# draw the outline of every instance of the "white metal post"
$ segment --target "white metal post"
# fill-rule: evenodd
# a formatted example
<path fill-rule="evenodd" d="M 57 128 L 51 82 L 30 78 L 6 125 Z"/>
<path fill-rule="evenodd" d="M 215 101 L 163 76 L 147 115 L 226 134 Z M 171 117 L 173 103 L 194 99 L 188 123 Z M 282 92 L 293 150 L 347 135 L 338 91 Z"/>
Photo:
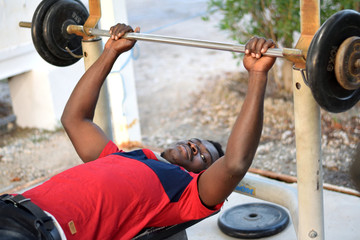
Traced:
<path fill-rule="evenodd" d="M 313 97 L 309 87 L 305 84 L 299 71 L 293 70 L 294 98 L 295 125 L 296 143 L 297 172 L 298 186 L 299 223 L 298 230 L 298 240 L 313 239 L 324 239 L 324 221 L 323 198 L 322 160 L 321 157 L 321 136 L 320 109 Z"/>
<path fill-rule="evenodd" d="M 321 148 L 321 127 L 320 108 L 314 99 L 311 90 L 306 84 L 300 71 L 293 69 L 293 76 L 294 113 L 295 125 L 297 166 L 299 216 L 298 223 L 298 240 L 310 240 L 315 239 L 320 240 L 324 240 L 323 180 Z M 314 35 L 320 26 L 320 0 L 300 0 L 301 36 L 295 48 L 302 49 L 306 56 L 310 43 Z M 294 67 L 303 69 L 306 67 L 301 63 L 296 63 Z"/>

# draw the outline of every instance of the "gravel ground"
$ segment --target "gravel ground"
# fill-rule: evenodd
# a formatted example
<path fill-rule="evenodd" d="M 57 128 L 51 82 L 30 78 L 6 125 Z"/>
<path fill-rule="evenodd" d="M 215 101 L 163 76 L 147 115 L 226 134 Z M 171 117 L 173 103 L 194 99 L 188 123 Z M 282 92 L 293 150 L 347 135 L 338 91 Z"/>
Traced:
<path fill-rule="evenodd" d="M 219 141 L 225 148 L 231 127 L 240 108 L 246 91 L 246 74 L 231 53 L 166 45 L 138 42 L 134 53 L 137 57 L 134 63 L 143 145 L 163 148 L 176 140 L 197 137 Z M 62 128 L 52 132 L 35 129 L 17 129 L 0 137 L 0 192 L 40 179 L 81 163 Z M 293 109 L 292 94 L 278 91 L 273 81 L 269 81 L 265 104 L 265 114 L 263 135 L 252 167 L 295 176 L 296 170 Z M 129 23 L 134 26 L 141 26 L 144 33 L 157 27 L 171 24 L 171 27 L 162 28 L 153 33 L 229 42 L 224 33 L 220 34 L 215 26 L 217 22 L 216 16 L 206 23 L 199 17 L 193 17 L 203 10 L 205 1 L 173 1 L 145 1 L 141 6 L 134 1 L 128 1 Z M 322 111 L 322 142 L 324 177 L 325 183 L 354 188 L 347 171 L 360 136 L 360 103 L 351 110 L 341 114 L 332 114 Z M 0 107 L 9 104 L 6 82 L 0 82 Z"/>

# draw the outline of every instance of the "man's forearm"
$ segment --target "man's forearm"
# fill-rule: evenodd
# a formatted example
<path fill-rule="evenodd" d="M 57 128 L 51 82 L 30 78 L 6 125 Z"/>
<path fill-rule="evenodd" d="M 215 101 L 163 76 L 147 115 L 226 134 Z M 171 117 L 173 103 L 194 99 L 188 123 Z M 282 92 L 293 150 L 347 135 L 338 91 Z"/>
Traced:
<path fill-rule="evenodd" d="M 267 81 L 267 73 L 263 72 L 249 72 L 249 80 L 248 89 L 246 97 L 232 131 L 229 139 L 226 151 L 226 159 L 236 172 L 234 174 L 244 175 L 250 166 L 258 145 L 261 135 L 263 123 L 263 112 L 264 98 Z"/>

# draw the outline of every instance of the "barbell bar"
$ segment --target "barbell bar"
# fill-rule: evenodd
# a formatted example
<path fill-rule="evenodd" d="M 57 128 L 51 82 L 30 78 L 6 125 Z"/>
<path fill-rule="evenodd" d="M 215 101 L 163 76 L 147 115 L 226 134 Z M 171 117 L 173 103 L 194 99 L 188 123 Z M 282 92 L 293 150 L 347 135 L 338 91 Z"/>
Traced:
<path fill-rule="evenodd" d="M 184 46 L 201 48 L 234 52 L 241 53 L 245 53 L 245 45 L 213 41 L 194 39 L 159 35 L 143 33 L 137 33 L 133 32 L 131 33 L 127 33 L 121 38 L 132 40 L 138 40 L 145 41 L 178 45 Z M 112 37 L 108 30 L 99 29 L 95 28 L 91 28 L 85 31 L 82 25 L 67 25 L 67 33 L 70 34 L 83 35 L 88 33 L 92 36 L 105 37 Z M 285 48 L 282 49 L 278 48 L 270 48 L 267 52 L 262 55 L 266 56 L 286 58 L 288 57 L 295 58 L 304 58 L 303 51 L 299 49 Z M 31 22 L 20 22 L 18 26 L 26 28 L 31 28 Z"/>
<path fill-rule="evenodd" d="M 360 36 L 360 13 L 353 10 L 342 10 L 325 21 L 314 36 L 305 56 L 300 49 L 283 48 L 285 49 L 273 48 L 269 49 L 264 55 L 276 57 L 282 57 L 294 63 L 304 63 L 307 68 L 303 70 L 305 81 L 310 88 L 315 99 L 321 107 L 328 111 L 337 113 L 348 110 L 360 100 L 360 84 L 359 47 L 355 46 Z M 58 66 L 68 66 L 78 61 L 77 55 L 82 55 L 81 39 L 90 39 L 102 36 L 110 37 L 109 31 L 93 28 L 84 29 L 83 25 L 89 16 L 87 10 L 80 0 L 42 0 L 34 13 L 32 22 L 21 22 L 19 26 L 31 28 L 32 37 L 35 48 L 43 59 L 51 64 Z M 123 38 L 163 43 L 243 53 L 245 52 L 245 45 L 200 40 L 140 33 L 127 33 Z M 356 37 L 356 41 L 346 41 L 347 39 Z M 339 52 L 346 53 L 341 58 Z"/>
<path fill-rule="evenodd" d="M 245 45 L 228 43 L 212 41 L 184 38 L 177 37 L 156 35 L 152 34 L 138 33 L 128 33 L 122 38 L 128 39 L 155 42 L 172 44 L 184 46 L 203 48 L 210 49 L 227 51 L 241 53 L 245 53 Z M 297 57 L 303 57 L 303 52 L 299 49 L 284 48 L 282 49 L 276 48 L 272 48 L 262 55 L 276 57 L 284 57 L 288 56 Z M 89 33 L 95 36 L 101 36 L 110 37 L 109 31 L 98 29 L 93 28 L 89 29 Z M 69 25 L 68 30 L 72 27 Z"/>

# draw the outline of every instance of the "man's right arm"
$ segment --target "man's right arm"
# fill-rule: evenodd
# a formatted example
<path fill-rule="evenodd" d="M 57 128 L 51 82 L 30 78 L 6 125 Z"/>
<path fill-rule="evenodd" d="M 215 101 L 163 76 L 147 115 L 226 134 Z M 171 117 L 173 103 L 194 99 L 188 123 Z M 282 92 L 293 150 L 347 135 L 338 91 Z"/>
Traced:
<path fill-rule="evenodd" d="M 244 176 L 252 163 L 260 138 L 262 130 L 263 118 L 264 99 L 267 81 L 267 73 L 275 62 L 275 58 L 261 56 L 268 48 L 276 46 L 271 40 L 266 41 L 265 39 L 253 38 L 247 43 L 246 47 L 247 51 L 244 60 L 244 67 L 248 70 L 249 74 L 248 90 L 240 112 L 234 125 L 228 141 L 225 156 L 219 159 L 206 170 L 199 178 L 198 185 L 200 198 L 204 204 L 211 207 L 223 202 L 232 192 Z"/>
<path fill-rule="evenodd" d="M 132 28 L 123 24 L 119 24 L 111 28 L 112 36 L 106 43 L 104 51 L 98 59 L 85 73 L 75 87 L 65 107 L 61 120 L 64 128 L 82 161 L 86 162 L 94 160 L 99 157 L 100 154 L 110 139 L 105 134 L 93 121 L 94 114 L 101 87 L 112 68 L 114 63 L 120 54 L 131 49 L 134 45 L 136 41 L 123 39 L 120 37 L 127 32 L 133 32 Z M 135 31 L 139 31 L 138 27 Z"/>

